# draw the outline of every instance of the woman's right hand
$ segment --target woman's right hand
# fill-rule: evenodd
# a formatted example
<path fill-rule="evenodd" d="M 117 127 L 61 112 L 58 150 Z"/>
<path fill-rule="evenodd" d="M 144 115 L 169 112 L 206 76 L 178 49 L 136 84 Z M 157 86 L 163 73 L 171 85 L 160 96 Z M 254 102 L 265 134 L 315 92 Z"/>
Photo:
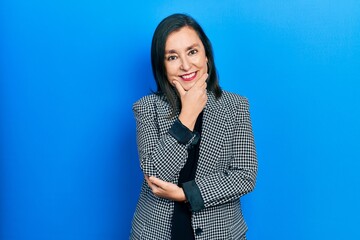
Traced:
<path fill-rule="evenodd" d="M 179 119 L 183 125 L 185 125 L 189 130 L 193 131 L 198 115 L 201 113 L 205 106 L 207 101 L 207 85 L 206 81 L 209 76 L 206 72 L 202 77 L 200 77 L 194 85 L 188 91 L 184 90 L 184 89 L 180 83 L 176 81 L 172 81 L 177 90 L 179 94 L 181 101 L 181 110 L 179 115 Z"/>

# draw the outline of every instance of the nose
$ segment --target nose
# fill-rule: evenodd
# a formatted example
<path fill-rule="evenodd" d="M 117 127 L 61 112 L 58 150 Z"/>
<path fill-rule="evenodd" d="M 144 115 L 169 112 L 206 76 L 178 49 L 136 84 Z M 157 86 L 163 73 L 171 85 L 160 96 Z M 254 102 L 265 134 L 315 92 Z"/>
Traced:
<path fill-rule="evenodd" d="M 180 70 L 186 71 L 190 70 L 191 66 L 190 62 L 189 61 L 185 56 L 184 58 L 182 58 L 181 64 L 180 68 L 182 69 Z"/>

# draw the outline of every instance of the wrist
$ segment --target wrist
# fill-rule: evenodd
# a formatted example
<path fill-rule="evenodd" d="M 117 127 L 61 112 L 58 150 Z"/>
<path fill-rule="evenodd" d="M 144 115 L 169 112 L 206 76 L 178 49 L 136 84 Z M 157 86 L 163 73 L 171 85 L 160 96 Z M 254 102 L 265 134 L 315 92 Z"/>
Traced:
<path fill-rule="evenodd" d="M 180 113 L 179 117 L 178 118 L 181 123 L 191 131 L 193 131 L 195 126 L 196 120 L 197 119 L 192 119 L 192 118 L 187 116 L 184 114 Z"/>
<path fill-rule="evenodd" d="M 184 192 L 182 188 L 180 186 L 179 188 L 179 193 L 178 202 L 187 202 L 187 200 Z"/>

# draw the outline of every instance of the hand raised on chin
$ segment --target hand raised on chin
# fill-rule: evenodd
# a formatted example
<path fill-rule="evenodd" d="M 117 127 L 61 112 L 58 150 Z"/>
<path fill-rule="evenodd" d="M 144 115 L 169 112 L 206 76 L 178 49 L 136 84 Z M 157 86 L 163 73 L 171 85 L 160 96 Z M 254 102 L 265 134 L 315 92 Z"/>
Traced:
<path fill-rule="evenodd" d="M 177 90 L 179 94 L 181 101 L 181 110 L 179 115 L 179 119 L 182 123 L 184 125 L 189 129 L 193 131 L 197 117 L 201 113 L 205 106 L 207 101 L 207 85 L 206 81 L 208 77 L 207 73 L 203 74 L 187 92 L 178 81 L 172 81 Z"/>

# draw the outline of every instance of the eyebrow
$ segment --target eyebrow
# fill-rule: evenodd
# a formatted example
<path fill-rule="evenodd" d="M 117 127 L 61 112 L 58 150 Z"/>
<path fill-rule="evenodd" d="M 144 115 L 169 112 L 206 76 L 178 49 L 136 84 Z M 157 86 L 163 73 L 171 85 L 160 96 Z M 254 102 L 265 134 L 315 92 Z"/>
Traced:
<path fill-rule="evenodd" d="M 194 48 L 199 46 L 199 44 L 195 43 L 190 46 L 186 48 L 186 51 L 188 51 Z M 167 54 L 170 54 L 177 53 L 176 50 L 170 49 L 172 50 L 168 50 L 164 52 Z"/>

